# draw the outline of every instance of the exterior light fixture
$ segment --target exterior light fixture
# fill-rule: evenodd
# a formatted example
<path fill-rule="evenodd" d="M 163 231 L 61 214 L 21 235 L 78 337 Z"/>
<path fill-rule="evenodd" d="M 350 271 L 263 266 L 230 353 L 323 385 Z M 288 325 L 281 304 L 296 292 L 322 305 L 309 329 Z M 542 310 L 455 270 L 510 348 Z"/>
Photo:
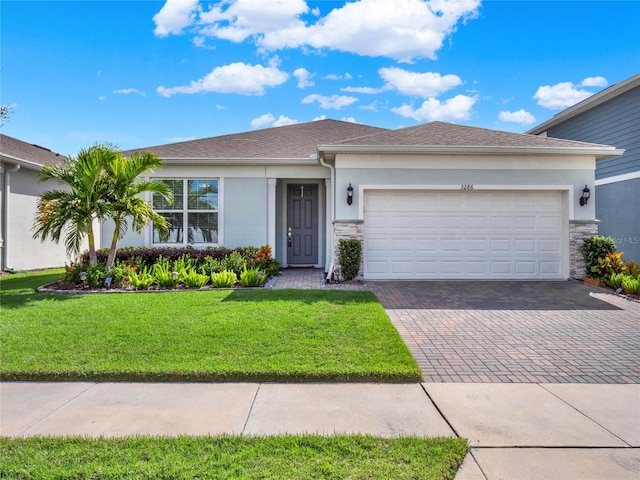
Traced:
<path fill-rule="evenodd" d="M 350 182 L 349 185 L 347 189 L 347 203 L 348 205 L 352 205 L 354 192 L 354 188 L 352 186 Z"/>
<path fill-rule="evenodd" d="M 590 190 L 586 184 L 585 187 L 582 192 L 582 194 L 579 201 L 580 206 L 584 206 L 587 205 L 589 199 L 591 194 L 590 195 Z"/>
<path fill-rule="evenodd" d="M 85 282 L 87 277 L 87 272 L 83 271 L 81 273 L 80 271 L 79 277 L 82 282 Z"/>
<path fill-rule="evenodd" d="M 172 278 L 174 282 L 177 282 L 179 274 L 177 271 L 173 271 L 172 274 Z"/>

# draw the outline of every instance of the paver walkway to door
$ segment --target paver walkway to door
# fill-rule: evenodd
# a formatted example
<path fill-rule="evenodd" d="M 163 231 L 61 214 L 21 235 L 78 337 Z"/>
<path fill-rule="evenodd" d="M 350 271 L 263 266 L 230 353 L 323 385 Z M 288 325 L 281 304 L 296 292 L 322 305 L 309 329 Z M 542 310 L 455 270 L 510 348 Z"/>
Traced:
<path fill-rule="evenodd" d="M 364 284 L 324 285 L 322 272 L 318 270 L 285 270 L 275 283 L 274 288 L 360 289 L 373 291 L 381 302 L 420 366 L 426 382 L 571 383 L 640 383 L 640 303 L 615 295 L 608 290 L 587 285 L 575 280 L 563 282 L 377 281 Z"/>

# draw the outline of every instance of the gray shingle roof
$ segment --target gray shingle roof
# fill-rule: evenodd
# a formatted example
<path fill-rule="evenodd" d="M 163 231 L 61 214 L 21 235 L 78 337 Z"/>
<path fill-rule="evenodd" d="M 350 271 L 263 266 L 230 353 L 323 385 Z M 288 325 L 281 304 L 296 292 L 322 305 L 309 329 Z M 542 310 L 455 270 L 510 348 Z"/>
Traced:
<path fill-rule="evenodd" d="M 349 139 L 386 131 L 386 129 L 336 120 L 321 120 L 316 121 L 225 135 L 164 145 L 136 149 L 125 152 L 125 154 L 140 151 L 153 152 L 161 158 L 213 159 L 308 159 L 310 155 L 315 154 L 317 145 L 339 143 Z"/>
<path fill-rule="evenodd" d="M 537 148 L 598 147 L 605 147 L 601 145 L 575 141 L 493 130 L 489 129 L 452 124 L 436 121 L 428 123 L 396 130 L 391 130 L 341 142 L 340 145 L 360 146 L 449 146 L 482 147 L 514 147 Z"/>
<path fill-rule="evenodd" d="M 59 163 L 65 159 L 65 157 L 48 149 L 32 144 L 1 134 L 0 135 L 0 154 L 14 158 L 25 162 L 42 166 L 48 163 Z"/>

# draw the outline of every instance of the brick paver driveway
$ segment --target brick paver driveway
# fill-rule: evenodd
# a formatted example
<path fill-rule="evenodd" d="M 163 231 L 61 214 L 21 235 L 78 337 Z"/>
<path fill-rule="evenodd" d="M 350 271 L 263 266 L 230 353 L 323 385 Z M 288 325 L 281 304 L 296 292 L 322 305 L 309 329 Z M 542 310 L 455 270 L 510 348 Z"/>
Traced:
<path fill-rule="evenodd" d="M 459 282 L 451 281 L 385 282 L 368 282 L 368 286 L 378 297 L 421 367 L 426 382 L 629 383 L 640 383 L 640 303 L 616 296 L 607 290 L 589 286 L 577 281 L 559 282 Z"/>

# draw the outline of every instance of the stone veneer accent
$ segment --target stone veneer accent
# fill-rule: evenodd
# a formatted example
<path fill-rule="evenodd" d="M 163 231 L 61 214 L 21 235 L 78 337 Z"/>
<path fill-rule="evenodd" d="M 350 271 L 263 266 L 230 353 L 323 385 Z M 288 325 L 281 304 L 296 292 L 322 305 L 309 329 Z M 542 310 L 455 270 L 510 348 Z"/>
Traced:
<path fill-rule="evenodd" d="M 582 255 L 579 249 L 586 238 L 597 235 L 598 231 L 598 220 L 569 220 L 569 273 L 570 277 L 581 279 L 585 276 L 585 263 Z"/>
<path fill-rule="evenodd" d="M 340 278 L 339 251 L 339 239 L 358 239 L 363 243 L 364 235 L 364 220 L 333 220 L 333 247 L 335 263 L 334 270 L 334 275 Z M 355 280 L 363 280 L 364 254 L 364 244 L 363 246 L 359 273 Z"/>

